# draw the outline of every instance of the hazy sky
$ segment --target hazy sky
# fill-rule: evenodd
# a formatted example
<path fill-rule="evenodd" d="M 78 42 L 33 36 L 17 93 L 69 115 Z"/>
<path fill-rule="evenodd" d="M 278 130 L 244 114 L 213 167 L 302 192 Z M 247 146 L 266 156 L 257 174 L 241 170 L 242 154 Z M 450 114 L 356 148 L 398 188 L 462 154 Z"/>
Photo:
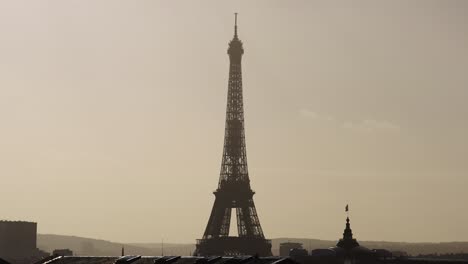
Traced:
<path fill-rule="evenodd" d="M 468 120 L 468 1 L 460 1 L 158 1 L 74 0 L 37 1 L 0 0 L 0 219 L 38 221 L 40 233 L 66 234 L 126 242 L 158 242 L 162 237 L 169 242 L 192 242 L 202 236 L 214 199 L 212 192 L 217 188 L 222 151 L 228 71 L 227 45 L 233 34 L 233 12 L 239 12 L 239 37 L 243 40 L 245 49 L 243 64 L 247 149 L 252 188 L 256 191 L 255 202 L 266 237 L 297 237 L 337 239 L 342 235 L 345 222 L 344 205 L 350 203 L 353 232 L 359 240 L 419 241 L 468 241 Z"/>

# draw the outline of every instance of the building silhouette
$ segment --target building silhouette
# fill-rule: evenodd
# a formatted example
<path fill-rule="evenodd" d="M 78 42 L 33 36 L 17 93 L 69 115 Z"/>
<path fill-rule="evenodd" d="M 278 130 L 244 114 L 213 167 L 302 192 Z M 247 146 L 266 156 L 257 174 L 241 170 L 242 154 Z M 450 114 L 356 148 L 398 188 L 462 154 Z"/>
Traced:
<path fill-rule="evenodd" d="M 290 254 L 290 257 L 302 264 L 341 263 L 381 263 L 381 259 L 379 253 L 382 253 L 382 250 L 378 251 L 373 251 L 365 247 L 361 246 L 353 236 L 349 216 L 346 219 L 346 223 L 342 238 L 338 240 L 336 246 L 328 248 L 316 249 L 311 250 L 310 255 L 298 255 Z M 348 206 L 346 206 L 346 210 L 348 213 Z M 385 251 L 386 254 L 389 251 Z"/>
<path fill-rule="evenodd" d="M 37 223 L 20 221 L 0 221 L 0 257 L 10 263 L 31 263 L 49 255 L 37 248 Z"/>
<path fill-rule="evenodd" d="M 55 249 L 52 253 L 52 255 L 61 256 L 73 256 L 73 251 L 69 249 Z"/>
<path fill-rule="evenodd" d="M 335 252 L 335 256 L 349 260 L 354 263 L 359 262 L 367 262 L 375 260 L 378 256 L 374 252 L 367 248 L 360 245 L 357 241 L 353 236 L 352 230 L 351 228 L 349 216 L 346 219 L 346 225 L 343 234 L 343 238 L 339 240 L 335 247 L 330 248 Z"/>
<path fill-rule="evenodd" d="M 282 256 L 288 256 L 290 255 L 290 251 L 294 249 L 302 249 L 303 247 L 302 243 L 290 242 L 283 242 L 285 243 L 281 243 L 279 247 L 279 255 Z"/>
<path fill-rule="evenodd" d="M 350 250 L 352 249 L 360 246 L 356 239 L 353 238 L 353 235 L 350 224 L 350 220 L 348 216 L 346 219 L 346 226 L 343 233 L 343 238 L 339 240 L 336 246 L 339 248 L 345 249 L 346 250 Z"/>
<path fill-rule="evenodd" d="M 215 200 L 209 220 L 202 239 L 197 241 L 195 255 L 207 256 L 214 255 L 248 255 L 271 256 L 271 242 L 265 239 L 256 210 L 253 199 L 254 193 L 251 188 L 248 171 L 245 138 L 241 62 L 244 51 L 242 43 L 237 34 L 237 15 L 236 13 L 233 39 L 229 43 L 228 53 L 230 61 L 228 89 L 226 117 L 224 147 L 218 189 L 214 192 Z M 231 213 L 235 209 L 236 213 L 238 237 L 229 236 Z"/>

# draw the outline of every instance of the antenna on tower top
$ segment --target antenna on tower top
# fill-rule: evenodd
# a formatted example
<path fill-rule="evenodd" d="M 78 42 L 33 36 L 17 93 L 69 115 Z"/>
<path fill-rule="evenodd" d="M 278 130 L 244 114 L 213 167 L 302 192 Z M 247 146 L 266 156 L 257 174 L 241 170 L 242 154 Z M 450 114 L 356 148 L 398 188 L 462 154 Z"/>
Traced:
<path fill-rule="evenodd" d="M 237 17 L 238 13 L 234 13 L 235 15 L 235 37 L 237 37 Z"/>

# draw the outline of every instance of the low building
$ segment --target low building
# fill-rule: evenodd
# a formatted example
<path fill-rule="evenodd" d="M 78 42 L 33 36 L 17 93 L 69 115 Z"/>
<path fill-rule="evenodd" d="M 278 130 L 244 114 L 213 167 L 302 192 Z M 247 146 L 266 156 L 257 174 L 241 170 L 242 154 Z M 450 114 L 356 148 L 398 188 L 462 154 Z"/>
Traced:
<path fill-rule="evenodd" d="M 372 250 L 378 258 L 384 260 L 393 258 L 393 255 L 391 251 L 384 249 L 374 249 Z"/>
<path fill-rule="evenodd" d="M 281 243 L 279 248 L 280 256 L 288 256 L 290 255 L 290 251 L 294 249 L 302 249 L 302 243 L 286 242 L 285 243 Z"/>
<path fill-rule="evenodd" d="M 295 249 L 291 249 L 289 254 L 291 257 L 295 257 L 306 256 L 308 255 L 308 251 L 306 249 L 300 248 L 293 248 Z"/>
<path fill-rule="evenodd" d="M 53 251 L 53 255 L 58 256 L 73 256 L 73 251 L 69 249 L 56 249 Z"/>
<path fill-rule="evenodd" d="M 311 251 L 311 256 L 320 257 L 335 257 L 336 255 L 335 251 L 334 251 L 331 249 L 315 249 Z"/>

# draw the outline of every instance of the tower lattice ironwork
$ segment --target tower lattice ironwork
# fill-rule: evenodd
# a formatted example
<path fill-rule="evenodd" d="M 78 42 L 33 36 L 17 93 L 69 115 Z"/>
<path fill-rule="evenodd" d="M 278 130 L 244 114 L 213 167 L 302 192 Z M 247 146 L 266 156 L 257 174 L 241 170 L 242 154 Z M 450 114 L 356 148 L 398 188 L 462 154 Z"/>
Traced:
<path fill-rule="evenodd" d="M 254 191 L 251 190 L 248 172 L 244 126 L 244 118 L 242 84 L 241 60 L 244 52 L 243 45 L 237 34 L 237 15 L 236 13 L 234 36 L 229 44 L 228 53 L 230 61 L 228 89 L 224 146 L 218 189 L 214 193 L 216 198 L 212 210 L 203 238 L 197 241 L 195 254 L 204 256 L 221 255 L 248 255 L 271 256 L 271 242 L 265 238 L 259 220 L 253 200 Z M 235 209 L 236 213 L 238 236 L 229 236 L 231 221 L 231 212 Z"/>

